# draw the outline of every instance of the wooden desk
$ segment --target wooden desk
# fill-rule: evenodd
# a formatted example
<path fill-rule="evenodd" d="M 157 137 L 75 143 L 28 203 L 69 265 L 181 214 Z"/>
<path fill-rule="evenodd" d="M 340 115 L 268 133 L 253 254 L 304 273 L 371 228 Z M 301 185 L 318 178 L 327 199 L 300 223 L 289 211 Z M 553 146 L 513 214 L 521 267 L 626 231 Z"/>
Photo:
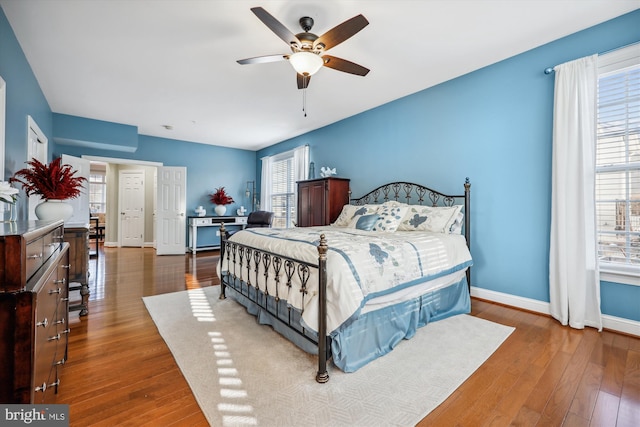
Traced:
<path fill-rule="evenodd" d="M 189 244 L 188 249 L 194 254 L 199 250 L 206 250 L 219 249 L 220 245 L 212 245 L 200 247 L 197 246 L 197 235 L 199 227 L 218 227 L 219 229 L 221 223 L 228 225 L 245 227 L 247 223 L 247 217 L 245 216 L 230 217 L 218 216 L 205 216 L 203 217 L 188 217 L 189 223 Z"/>

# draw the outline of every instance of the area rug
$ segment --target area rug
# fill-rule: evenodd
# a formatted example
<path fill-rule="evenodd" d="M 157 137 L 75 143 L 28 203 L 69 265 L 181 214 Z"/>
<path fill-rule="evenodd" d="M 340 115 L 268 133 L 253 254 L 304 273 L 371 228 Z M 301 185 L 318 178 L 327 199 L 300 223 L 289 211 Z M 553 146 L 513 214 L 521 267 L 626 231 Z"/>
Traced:
<path fill-rule="evenodd" d="M 467 315 L 460 315 L 434 323 L 420 329 L 412 339 L 403 341 L 389 354 L 372 362 L 354 373 L 344 373 L 330 365 L 328 383 L 320 384 L 315 382 L 316 358 L 302 351 L 267 326 L 260 325 L 234 299 L 218 300 L 219 287 L 215 286 L 143 298 L 146 307 L 184 375 L 211 426 L 368 426 L 413 426 L 439 405 L 477 369 L 501 344 L 513 332 L 512 328 Z"/>

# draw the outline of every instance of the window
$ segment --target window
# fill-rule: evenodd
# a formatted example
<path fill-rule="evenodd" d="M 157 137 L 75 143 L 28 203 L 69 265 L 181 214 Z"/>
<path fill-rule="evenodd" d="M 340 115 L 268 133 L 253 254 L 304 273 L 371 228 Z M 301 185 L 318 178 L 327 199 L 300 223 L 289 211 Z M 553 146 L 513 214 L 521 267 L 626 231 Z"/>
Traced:
<path fill-rule="evenodd" d="M 598 254 L 602 271 L 620 274 L 640 276 L 640 46 L 636 45 L 599 57 L 599 66 L 596 171 L 596 206 L 598 241 Z"/>
<path fill-rule="evenodd" d="M 263 159 L 262 183 L 263 193 L 262 201 L 264 210 L 274 212 L 273 227 L 286 228 L 294 226 L 297 216 L 297 181 L 307 178 L 309 161 L 308 146 L 304 146 L 296 149 Z"/>
<path fill-rule="evenodd" d="M 106 213 L 106 174 L 92 171 L 90 174 L 89 180 L 90 188 L 89 187 L 90 196 L 89 200 L 90 204 L 90 213 Z"/>

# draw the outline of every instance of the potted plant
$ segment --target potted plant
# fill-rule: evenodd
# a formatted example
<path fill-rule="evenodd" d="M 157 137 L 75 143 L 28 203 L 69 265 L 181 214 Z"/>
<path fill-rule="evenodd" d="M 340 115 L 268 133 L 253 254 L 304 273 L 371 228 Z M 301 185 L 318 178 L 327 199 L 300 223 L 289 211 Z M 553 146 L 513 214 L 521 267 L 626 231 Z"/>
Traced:
<path fill-rule="evenodd" d="M 229 196 L 226 192 L 224 187 L 220 187 L 215 189 L 215 193 L 210 194 L 210 199 L 212 203 L 216 205 L 215 211 L 218 216 L 223 216 L 226 211 L 226 205 L 234 203 L 233 198 Z"/>
<path fill-rule="evenodd" d="M 42 220 L 62 219 L 67 221 L 73 214 L 73 207 L 63 201 L 76 198 L 80 195 L 86 177 L 75 176 L 77 171 L 73 170 L 70 164 L 61 164 L 61 158 L 57 158 L 47 165 L 34 158 L 26 163 L 31 166 L 17 171 L 9 181 L 11 183 L 15 182 L 21 184 L 27 196 L 36 195 L 40 196 L 44 201 L 36 206 L 35 212 L 37 217 Z"/>

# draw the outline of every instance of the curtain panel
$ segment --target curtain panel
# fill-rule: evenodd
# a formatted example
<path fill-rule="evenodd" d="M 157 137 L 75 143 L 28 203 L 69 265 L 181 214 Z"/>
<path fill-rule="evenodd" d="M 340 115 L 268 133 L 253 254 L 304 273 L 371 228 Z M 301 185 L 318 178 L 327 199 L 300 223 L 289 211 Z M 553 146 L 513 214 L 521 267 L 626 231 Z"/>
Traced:
<path fill-rule="evenodd" d="M 563 324 L 579 329 L 589 326 L 602 330 L 602 321 L 600 309 L 600 285 L 597 252 L 595 196 L 595 176 L 597 85 L 598 79 L 597 54 L 559 65 L 554 68 L 555 80 L 553 134 L 552 193 L 549 273 L 551 315 Z"/>

